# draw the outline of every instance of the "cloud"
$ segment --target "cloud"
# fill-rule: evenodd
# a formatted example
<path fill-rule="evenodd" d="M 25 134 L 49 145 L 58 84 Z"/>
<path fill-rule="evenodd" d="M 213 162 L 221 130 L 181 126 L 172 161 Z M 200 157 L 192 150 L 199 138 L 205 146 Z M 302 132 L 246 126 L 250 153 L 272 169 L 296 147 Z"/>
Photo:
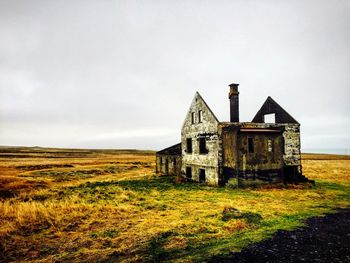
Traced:
<path fill-rule="evenodd" d="M 271 96 L 302 124 L 302 145 L 324 148 L 339 147 L 350 140 L 343 132 L 350 129 L 348 99 L 350 95 L 348 70 L 350 66 L 350 20 L 348 15 L 350 8 L 348 1 L 195 1 L 77 1 L 11 1 L 0 2 L 0 33 L 2 37 L 0 44 L 0 144 L 43 145 L 49 146 L 149 148 L 158 149 L 178 141 L 181 125 L 195 91 L 201 93 L 220 120 L 229 120 L 228 83 L 240 82 L 240 111 L 242 120 L 250 121 L 267 96 Z M 332 134 L 337 140 L 321 140 Z"/>

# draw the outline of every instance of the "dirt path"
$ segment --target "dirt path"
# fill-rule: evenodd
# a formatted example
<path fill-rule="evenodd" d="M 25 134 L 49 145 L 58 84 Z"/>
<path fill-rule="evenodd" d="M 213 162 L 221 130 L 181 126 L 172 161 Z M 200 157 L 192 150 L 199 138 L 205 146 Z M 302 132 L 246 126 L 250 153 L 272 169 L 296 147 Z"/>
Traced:
<path fill-rule="evenodd" d="M 227 256 L 216 256 L 209 262 L 233 262 L 237 263 L 270 262 L 335 262 L 350 262 L 350 208 L 340 210 L 335 214 L 329 214 L 324 217 L 319 217 L 308 219 L 306 227 L 293 231 L 278 231 L 274 237 L 251 246 L 238 253 L 232 253 Z"/>

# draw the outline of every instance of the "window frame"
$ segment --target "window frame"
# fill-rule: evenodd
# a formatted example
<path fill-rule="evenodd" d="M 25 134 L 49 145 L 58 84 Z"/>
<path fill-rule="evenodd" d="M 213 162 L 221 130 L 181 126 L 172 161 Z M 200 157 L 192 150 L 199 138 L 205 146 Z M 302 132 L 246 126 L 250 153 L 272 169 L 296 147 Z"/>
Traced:
<path fill-rule="evenodd" d="M 195 114 L 196 116 L 195 112 L 192 112 L 191 115 L 191 123 L 192 125 L 196 123 L 196 121 Z"/>
<path fill-rule="evenodd" d="M 273 139 L 274 138 L 270 137 L 267 139 L 267 150 L 269 153 L 273 153 L 274 152 L 274 148 Z"/>
<path fill-rule="evenodd" d="M 201 123 L 203 122 L 203 112 L 204 111 L 200 110 L 198 112 L 198 122 Z"/>

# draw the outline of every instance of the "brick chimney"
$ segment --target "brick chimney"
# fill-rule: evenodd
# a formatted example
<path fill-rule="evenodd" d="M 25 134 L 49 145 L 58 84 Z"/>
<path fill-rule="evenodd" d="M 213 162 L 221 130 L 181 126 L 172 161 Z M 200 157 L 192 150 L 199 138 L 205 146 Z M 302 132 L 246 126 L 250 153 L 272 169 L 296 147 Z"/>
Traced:
<path fill-rule="evenodd" d="M 230 105 L 230 122 L 239 122 L 239 95 L 238 88 L 239 84 L 234 84 L 234 83 L 229 85 L 230 89 L 229 93 Z"/>

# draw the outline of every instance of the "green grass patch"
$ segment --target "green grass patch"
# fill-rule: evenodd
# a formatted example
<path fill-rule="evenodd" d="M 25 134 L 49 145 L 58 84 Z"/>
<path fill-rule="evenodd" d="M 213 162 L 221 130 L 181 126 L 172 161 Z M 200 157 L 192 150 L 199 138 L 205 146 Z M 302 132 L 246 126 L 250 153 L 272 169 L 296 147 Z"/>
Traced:
<path fill-rule="evenodd" d="M 290 187 L 263 189 L 245 189 L 226 187 L 214 187 L 190 182 L 176 183 L 175 178 L 167 176 L 152 176 L 139 179 L 114 180 L 95 182 L 87 182 L 66 187 L 59 187 L 31 195 L 30 201 L 41 202 L 86 203 L 98 211 L 95 216 L 100 215 L 97 221 L 102 224 L 89 229 L 84 234 L 97 248 L 102 239 L 110 248 L 115 240 L 130 245 L 129 239 L 134 241 L 133 253 L 129 253 L 129 248 L 115 253 L 122 260 L 136 259 L 139 255 L 143 261 L 155 262 L 166 261 L 202 261 L 214 255 L 237 251 L 249 245 L 270 237 L 279 230 L 291 230 L 303 226 L 306 219 L 333 211 L 338 207 L 348 206 L 350 198 L 350 190 L 347 186 L 334 182 L 317 181 L 314 188 Z M 103 167 L 96 170 L 109 173 L 117 173 L 119 168 Z M 86 169 L 84 176 L 96 173 L 95 169 Z M 45 255 L 51 253 L 45 247 L 41 253 Z M 103 213 L 105 205 L 109 209 L 107 213 Z M 78 227 L 72 227 L 69 231 L 77 231 Z M 126 236 L 128 240 L 122 240 L 120 236 Z M 63 169 L 55 172 L 69 172 Z M 116 228 L 110 228 L 112 222 Z M 68 252 L 67 257 L 73 256 Z M 126 224 L 129 219 L 130 223 Z"/>
<path fill-rule="evenodd" d="M 251 212 L 243 212 L 238 210 L 238 209 L 231 207 L 225 207 L 222 214 L 222 220 L 224 221 L 228 221 L 232 219 L 244 219 L 250 224 L 258 224 L 262 220 L 262 216 L 260 214 Z"/>
<path fill-rule="evenodd" d="M 102 175 L 111 174 L 122 173 L 128 171 L 134 170 L 140 168 L 136 165 L 128 166 L 115 166 L 110 165 L 102 168 L 88 169 L 62 170 L 64 169 L 58 170 L 46 170 L 34 171 L 28 174 L 22 174 L 21 177 L 43 178 L 47 178 L 52 180 L 55 182 L 59 182 L 77 180 L 83 179 L 90 178 Z"/>

